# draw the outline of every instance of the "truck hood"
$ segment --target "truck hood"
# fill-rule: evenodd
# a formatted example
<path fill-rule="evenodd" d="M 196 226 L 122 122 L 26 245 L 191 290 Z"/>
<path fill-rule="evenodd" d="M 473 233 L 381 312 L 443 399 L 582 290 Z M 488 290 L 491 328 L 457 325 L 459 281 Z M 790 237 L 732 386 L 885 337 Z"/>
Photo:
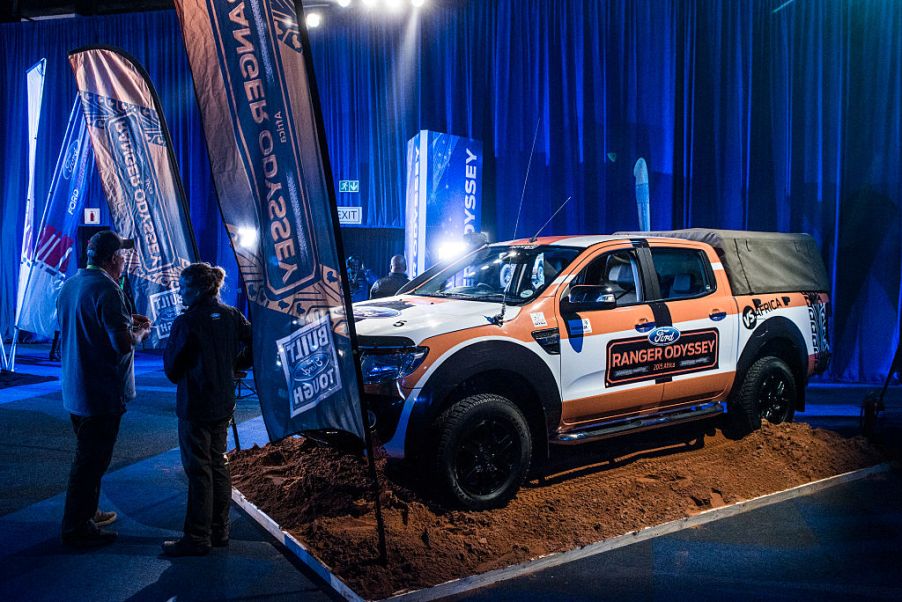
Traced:
<path fill-rule="evenodd" d="M 442 334 L 485 325 L 500 312 L 501 304 L 496 302 L 487 302 L 408 295 L 403 295 L 383 299 L 353 303 L 353 311 L 357 334 L 361 336 L 397 336 L 406 337 L 413 340 L 414 344 L 418 344 L 427 338 Z M 505 311 L 505 321 L 512 319 L 520 312 L 520 307 L 507 305 Z"/>

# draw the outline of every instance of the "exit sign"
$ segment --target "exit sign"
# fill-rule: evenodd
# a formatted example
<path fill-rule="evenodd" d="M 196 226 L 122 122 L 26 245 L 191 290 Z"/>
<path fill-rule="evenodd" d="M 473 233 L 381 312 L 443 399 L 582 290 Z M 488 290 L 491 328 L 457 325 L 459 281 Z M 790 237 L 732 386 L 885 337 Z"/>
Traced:
<path fill-rule="evenodd" d="M 340 224 L 354 224 L 358 225 L 362 223 L 362 207 L 341 207 L 341 206 L 336 209 L 338 209 L 339 220 Z"/>
<path fill-rule="evenodd" d="M 339 180 L 339 193 L 359 193 L 359 180 Z"/>

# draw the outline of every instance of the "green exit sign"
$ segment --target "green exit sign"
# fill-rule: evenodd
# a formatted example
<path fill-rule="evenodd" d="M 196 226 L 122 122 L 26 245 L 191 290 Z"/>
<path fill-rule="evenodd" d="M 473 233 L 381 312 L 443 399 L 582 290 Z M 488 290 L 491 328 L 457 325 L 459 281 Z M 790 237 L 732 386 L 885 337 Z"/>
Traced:
<path fill-rule="evenodd" d="M 344 193 L 359 193 L 359 180 L 340 180 L 339 185 L 339 192 Z"/>

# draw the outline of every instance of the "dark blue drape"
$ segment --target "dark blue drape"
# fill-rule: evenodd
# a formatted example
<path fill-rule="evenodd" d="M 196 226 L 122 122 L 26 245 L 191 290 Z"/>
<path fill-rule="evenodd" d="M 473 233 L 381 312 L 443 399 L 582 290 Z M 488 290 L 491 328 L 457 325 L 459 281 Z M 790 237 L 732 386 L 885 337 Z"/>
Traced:
<path fill-rule="evenodd" d="M 902 3 L 889 0 L 723 2 L 712 0 L 500 0 L 426 9 L 416 17 L 362 16 L 361 11 L 327 11 L 323 28 L 310 32 L 335 179 L 360 179 L 361 192 L 339 194 L 339 204 L 363 206 L 363 228 L 345 228 L 346 246 L 379 272 L 400 245 L 403 222 L 406 141 L 422 128 L 482 139 L 486 153 L 484 224 L 497 240 L 512 237 L 534 130 L 538 121 L 539 133 L 517 235 L 532 235 L 568 196 L 574 197 L 545 233 L 602 233 L 637 226 L 632 167 L 639 155 L 649 161 L 652 228 L 701 226 L 811 232 L 819 242 L 832 277 L 834 359 L 829 376 L 833 380 L 875 382 L 885 374 L 898 341 L 902 270 L 900 199 L 902 195 Z M 219 219 L 187 63 L 174 15 L 168 12 L 0 25 L 0 193 L 3 219 L 0 325 L 7 329 L 12 310 L 25 184 L 25 117 L 24 70 L 38 58 L 48 57 L 48 75 L 37 171 L 38 202 L 44 198 L 74 89 L 65 51 L 91 42 L 121 46 L 145 64 L 162 99 L 189 197 L 202 255 L 237 274 Z"/>

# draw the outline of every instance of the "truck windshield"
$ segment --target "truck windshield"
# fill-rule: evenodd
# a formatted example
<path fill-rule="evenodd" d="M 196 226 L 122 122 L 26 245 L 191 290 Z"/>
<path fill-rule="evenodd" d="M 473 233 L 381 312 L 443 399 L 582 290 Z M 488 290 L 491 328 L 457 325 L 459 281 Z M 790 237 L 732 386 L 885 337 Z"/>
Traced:
<path fill-rule="evenodd" d="M 504 302 L 511 304 L 520 304 L 528 302 L 542 292 L 554 279 L 580 253 L 581 249 L 555 246 L 522 246 L 492 245 L 478 250 L 451 264 L 421 285 L 412 290 L 410 294 L 435 297 L 449 297 L 468 300 Z"/>

